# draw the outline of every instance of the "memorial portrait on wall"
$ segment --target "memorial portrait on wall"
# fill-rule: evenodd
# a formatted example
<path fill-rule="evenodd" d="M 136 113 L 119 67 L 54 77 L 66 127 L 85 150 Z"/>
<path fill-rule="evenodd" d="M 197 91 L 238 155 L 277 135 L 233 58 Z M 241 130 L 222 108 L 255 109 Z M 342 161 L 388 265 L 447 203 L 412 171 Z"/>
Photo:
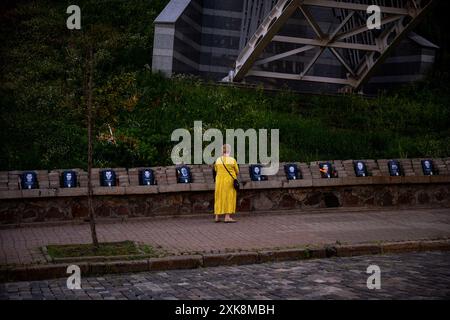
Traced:
<path fill-rule="evenodd" d="M 423 160 L 421 161 L 422 165 L 423 172 L 425 176 L 431 176 L 436 175 L 436 174 L 432 160 Z"/>
<path fill-rule="evenodd" d="M 394 177 L 397 176 L 401 176 L 401 169 L 399 161 L 395 160 L 392 160 L 388 162 L 388 165 L 390 176 Z"/>
<path fill-rule="evenodd" d="M 319 168 L 321 175 L 322 178 L 326 179 L 330 179 L 334 177 L 333 167 L 332 167 L 331 163 L 327 162 L 325 163 L 321 163 L 319 164 Z"/>
<path fill-rule="evenodd" d="M 154 173 L 153 170 L 149 169 L 146 169 L 139 172 L 139 182 L 141 186 L 145 186 L 145 185 L 149 186 L 151 185 L 155 185 Z"/>
<path fill-rule="evenodd" d="M 360 161 L 356 161 L 355 163 L 354 161 L 354 166 L 356 177 L 367 177 L 368 175 L 367 167 L 365 163 L 366 162 Z"/>
<path fill-rule="evenodd" d="M 176 169 L 177 173 L 178 183 L 192 183 L 192 178 L 190 168 L 186 166 L 181 166 Z"/>
<path fill-rule="evenodd" d="M 21 176 L 21 188 L 24 189 L 37 189 L 38 187 L 37 177 L 35 172 L 24 172 Z"/>
<path fill-rule="evenodd" d="M 110 187 L 116 186 L 116 175 L 114 171 L 112 170 L 103 170 L 102 172 L 101 170 L 100 178 L 101 186 L 105 186 Z"/>
<path fill-rule="evenodd" d="M 265 181 L 267 180 L 267 176 L 262 175 L 262 166 L 260 165 L 251 165 L 249 168 L 249 170 L 251 181 Z"/>
<path fill-rule="evenodd" d="M 301 179 L 301 175 L 299 171 L 298 166 L 295 164 L 286 164 L 284 167 L 285 172 L 287 177 L 287 180 L 296 180 Z"/>
<path fill-rule="evenodd" d="M 75 171 L 64 171 L 62 174 L 62 184 L 63 188 L 73 188 L 77 187 L 77 175 Z"/>

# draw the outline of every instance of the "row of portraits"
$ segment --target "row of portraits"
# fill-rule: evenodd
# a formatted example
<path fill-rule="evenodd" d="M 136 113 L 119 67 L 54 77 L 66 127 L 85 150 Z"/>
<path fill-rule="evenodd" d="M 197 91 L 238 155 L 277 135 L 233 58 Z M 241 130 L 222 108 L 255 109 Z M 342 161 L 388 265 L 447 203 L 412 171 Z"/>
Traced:
<path fill-rule="evenodd" d="M 63 188 L 74 188 L 79 187 L 77 172 L 73 171 L 65 171 L 61 174 L 60 181 L 60 186 Z M 36 173 L 34 172 L 24 172 L 20 177 L 21 189 L 38 189 L 39 185 Z M 117 185 L 116 174 L 114 170 L 108 170 L 101 170 L 99 176 L 100 181 L 100 185 L 106 187 L 113 187 Z M 139 185 L 156 185 L 153 170 L 149 169 L 146 169 L 139 172 Z"/>
<path fill-rule="evenodd" d="M 145 170 L 140 170 L 138 174 L 139 181 L 139 185 L 144 186 L 149 186 L 156 185 L 156 182 L 154 172 L 152 169 L 143 169 Z M 112 187 L 117 185 L 117 181 L 116 174 L 114 170 L 104 170 L 100 172 L 100 185 L 106 187 Z"/>
<path fill-rule="evenodd" d="M 21 176 L 21 185 L 22 189 L 35 189 L 39 188 L 37 176 L 35 172 L 24 172 Z M 100 186 L 112 187 L 117 185 L 116 172 L 113 170 L 108 169 L 100 171 Z M 78 187 L 77 173 L 74 171 L 64 171 L 61 176 L 61 187 L 66 188 L 73 188 Z M 144 169 L 139 172 L 139 184 L 143 186 L 157 185 L 153 169 Z M 193 182 L 191 171 L 188 166 L 184 165 L 176 168 L 177 182 L 184 184 Z M 319 170 L 322 178 L 326 179 L 337 178 L 338 174 L 330 162 L 319 163 Z M 284 166 L 284 170 L 287 180 L 298 180 L 303 178 L 301 172 L 296 164 L 288 164 Z M 264 181 L 269 180 L 267 176 L 262 174 L 262 165 L 250 165 L 249 170 L 251 181 Z M 388 162 L 388 168 L 390 176 L 403 176 L 403 171 L 400 162 L 396 160 L 392 160 Z M 355 175 L 358 177 L 367 177 L 369 174 L 365 161 L 355 161 L 354 164 Z M 424 176 L 432 176 L 438 174 L 431 159 L 421 161 Z"/>
<path fill-rule="evenodd" d="M 401 164 L 398 160 L 392 160 L 388 162 L 388 169 L 390 176 L 394 177 L 397 176 L 402 176 L 404 175 Z M 319 165 L 322 178 L 333 178 L 337 177 L 337 174 L 330 163 L 321 163 Z M 366 163 L 363 161 L 354 161 L 354 169 L 356 177 L 365 177 L 369 176 L 369 174 Z M 438 174 L 434 167 L 433 161 L 429 160 L 422 160 L 421 163 L 424 176 L 432 176 Z"/>

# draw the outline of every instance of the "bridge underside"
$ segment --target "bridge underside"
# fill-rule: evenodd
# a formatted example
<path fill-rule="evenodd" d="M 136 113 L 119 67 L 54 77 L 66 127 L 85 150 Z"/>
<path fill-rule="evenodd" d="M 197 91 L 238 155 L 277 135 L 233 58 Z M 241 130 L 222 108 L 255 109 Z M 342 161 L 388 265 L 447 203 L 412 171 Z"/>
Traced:
<path fill-rule="evenodd" d="M 411 31 L 431 7 L 433 1 L 409 0 L 379 0 L 375 1 L 361 0 L 263 0 L 227 1 L 226 5 L 221 2 L 204 0 L 187 1 L 183 0 L 173 0 L 167 9 L 172 13 L 173 19 L 169 20 L 164 10 L 156 21 L 153 69 L 168 73 L 191 73 L 218 80 L 230 82 L 261 83 L 275 87 L 287 84 L 295 89 L 310 91 L 356 91 L 369 88 L 385 87 L 395 83 L 409 82 L 421 78 L 433 61 L 436 47 Z M 368 30 L 367 25 L 367 7 L 374 4 L 381 8 L 381 29 Z M 172 36 L 172 41 L 160 41 L 164 36 Z M 178 15 L 175 9 L 178 4 Z"/>

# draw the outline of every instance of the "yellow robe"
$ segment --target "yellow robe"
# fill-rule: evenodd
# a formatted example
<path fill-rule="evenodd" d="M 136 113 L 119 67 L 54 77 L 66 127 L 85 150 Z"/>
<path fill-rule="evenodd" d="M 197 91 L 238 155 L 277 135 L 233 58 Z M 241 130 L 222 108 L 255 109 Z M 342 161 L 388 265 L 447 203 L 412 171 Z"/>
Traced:
<path fill-rule="evenodd" d="M 214 213 L 217 215 L 229 214 L 233 214 L 236 212 L 236 208 L 237 192 L 234 188 L 233 179 L 230 175 L 226 170 L 223 164 L 224 162 L 229 172 L 233 175 L 234 179 L 238 176 L 239 170 L 237 162 L 234 158 L 230 157 L 223 156 L 217 159 L 215 163 L 214 168 L 216 172 L 215 192 L 215 196 Z"/>

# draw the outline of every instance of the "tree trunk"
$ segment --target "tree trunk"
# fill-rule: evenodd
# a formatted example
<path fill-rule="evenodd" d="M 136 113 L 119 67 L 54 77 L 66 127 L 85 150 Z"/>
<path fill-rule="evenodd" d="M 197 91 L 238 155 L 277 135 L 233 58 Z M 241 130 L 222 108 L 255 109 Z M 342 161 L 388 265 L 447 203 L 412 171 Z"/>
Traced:
<path fill-rule="evenodd" d="M 99 246 L 96 230 L 95 215 L 93 205 L 93 199 L 92 176 L 93 157 L 92 142 L 92 107 L 93 67 L 93 48 L 89 48 L 87 68 L 87 98 L 88 136 L 88 203 L 89 217 L 92 240 L 95 247 Z"/>

